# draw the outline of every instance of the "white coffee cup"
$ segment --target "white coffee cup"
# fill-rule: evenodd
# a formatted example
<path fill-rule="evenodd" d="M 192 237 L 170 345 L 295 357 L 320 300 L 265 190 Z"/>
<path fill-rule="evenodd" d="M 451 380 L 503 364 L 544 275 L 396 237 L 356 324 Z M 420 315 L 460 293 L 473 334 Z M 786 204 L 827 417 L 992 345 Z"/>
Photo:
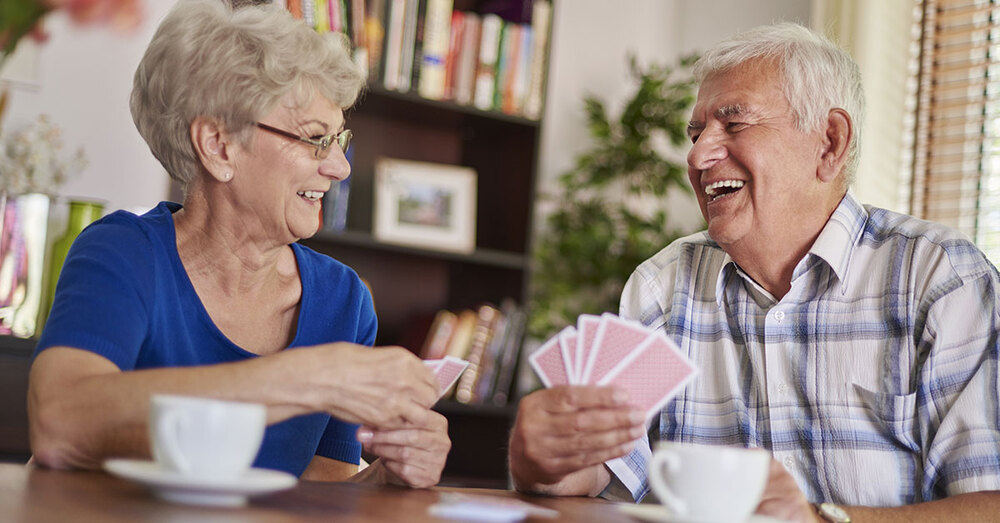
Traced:
<path fill-rule="evenodd" d="M 266 409 L 264 405 L 196 397 L 169 395 L 154 395 L 151 399 L 149 419 L 149 434 L 153 456 L 163 469 L 168 471 L 200 478 L 225 479 L 238 477 L 249 469 L 256 457 L 263 439 L 266 422 Z"/>
<path fill-rule="evenodd" d="M 743 522 L 754 512 L 759 503 L 768 479 L 771 456 L 766 450 L 667 442 L 656 443 L 648 474 L 651 488 L 663 505 L 679 520 L 706 522 Z"/>

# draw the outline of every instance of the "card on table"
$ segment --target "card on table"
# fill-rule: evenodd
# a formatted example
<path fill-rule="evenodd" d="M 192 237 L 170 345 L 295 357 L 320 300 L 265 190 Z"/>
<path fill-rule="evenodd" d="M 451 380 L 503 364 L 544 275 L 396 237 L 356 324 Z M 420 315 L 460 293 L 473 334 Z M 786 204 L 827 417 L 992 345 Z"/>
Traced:
<path fill-rule="evenodd" d="M 443 359 L 433 360 L 424 360 L 424 363 L 433 371 L 439 386 L 439 398 L 445 395 L 455 384 L 468 365 L 468 361 L 451 356 L 447 356 Z"/>

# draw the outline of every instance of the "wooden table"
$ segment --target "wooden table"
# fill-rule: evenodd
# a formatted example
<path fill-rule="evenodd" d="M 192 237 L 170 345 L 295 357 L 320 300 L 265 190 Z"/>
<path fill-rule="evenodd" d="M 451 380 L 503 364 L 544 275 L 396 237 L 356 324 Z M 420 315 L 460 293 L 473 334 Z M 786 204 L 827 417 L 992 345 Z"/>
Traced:
<path fill-rule="evenodd" d="M 213 508 L 172 504 L 158 499 L 144 486 L 101 472 L 71 472 L 50 470 L 14 464 L 0 464 L 0 521 L 7 523 L 34 522 L 178 522 L 320 522 L 343 521 L 374 522 L 447 522 L 456 520 L 436 518 L 428 514 L 428 507 L 437 502 L 443 492 L 458 492 L 475 495 L 516 497 L 558 511 L 559 518 L 528 518 L 529 522 L 553 522 L 560 521 L 613 523 L 635 521 L 617 510 L 614 504 L 595 499 L 529 497 L 509 491 L 443 488 L 421 490 L 340 483 L 328 483 L 301 481 L 292 489 L 251 499 L 247 506 L 238 508 Z"/>

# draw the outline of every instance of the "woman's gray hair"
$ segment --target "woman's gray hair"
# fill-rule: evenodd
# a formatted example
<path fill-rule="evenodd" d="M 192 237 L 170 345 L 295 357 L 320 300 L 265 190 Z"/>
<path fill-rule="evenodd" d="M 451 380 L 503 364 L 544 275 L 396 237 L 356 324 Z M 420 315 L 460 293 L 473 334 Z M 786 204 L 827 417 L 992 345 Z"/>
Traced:
<path fill-rule="evenodd" d="M 865 99 L 859 67 L 847 52 L 820 34 L 795 23 L 782 23 L 755 28 L 738 34 L 718 44 L 703 54 L 692 70 L 699 83 L 711 75 L 725 72 L 750 61 L 774 61 L 783 73 L 782 89 L 794 115 L 797 127 L 806 133 L 818 130 L 832 108 L 841 108 L 851 116 L 854 130 L 848 152 L 848 160 L 845 166 L 845 188 L 853 182 L 859 159 L 861 126 L 864 119 Z"/>
<path fill-rule="evenodd" d="M 363 72 L 352 62 L 347 38 L 337 33 L 319 34 L 278 6 L 267 5 L 232 8 L 223 0 L 181 0 L 168 14 L 155 33 L 135 73 L 130 108 L 137 129 L 168 173 L 185 187 L 200 174 L 202 166 L 190 138 L 190 125 L 198 117 L 216 118 L 243 146 L 249 143 L 253 123 L 272 110 L 283 97 L 292 92 L 296 104 L 307 105 L 315 91 L 343 109 L 353 105 L 364 82 Z"/>

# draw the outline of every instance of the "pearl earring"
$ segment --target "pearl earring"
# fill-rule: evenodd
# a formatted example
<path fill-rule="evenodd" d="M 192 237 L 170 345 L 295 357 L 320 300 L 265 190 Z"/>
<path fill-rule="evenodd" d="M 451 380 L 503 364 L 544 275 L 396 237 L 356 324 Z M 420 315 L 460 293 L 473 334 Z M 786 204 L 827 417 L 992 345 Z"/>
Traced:
<path fill-rule="evenodd" d="M 226 171 L 223 176 L 223 180 L 227 182 L 231 180 L 233 175 L 233 173 L 229 171 Z"/>

